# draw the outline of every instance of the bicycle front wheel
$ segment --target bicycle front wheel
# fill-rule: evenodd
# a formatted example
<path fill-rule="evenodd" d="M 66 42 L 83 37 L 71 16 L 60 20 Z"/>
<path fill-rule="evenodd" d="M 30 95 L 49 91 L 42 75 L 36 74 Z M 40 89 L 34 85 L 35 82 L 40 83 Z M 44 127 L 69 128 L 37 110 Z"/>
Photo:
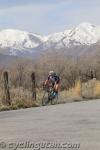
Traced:
<path fill-rule="evenodd" d="M 58 100 L 58 95 L 57 93 L 56 97 L 51 99 L 51 104 L 53 105 L 57 104 Z"/>
<path fill-rule="evenodd" d="M 46 106 L 49 102 L 49 100 L 48 93 L 45 93 L 42 100 L 42 106 Z"/>

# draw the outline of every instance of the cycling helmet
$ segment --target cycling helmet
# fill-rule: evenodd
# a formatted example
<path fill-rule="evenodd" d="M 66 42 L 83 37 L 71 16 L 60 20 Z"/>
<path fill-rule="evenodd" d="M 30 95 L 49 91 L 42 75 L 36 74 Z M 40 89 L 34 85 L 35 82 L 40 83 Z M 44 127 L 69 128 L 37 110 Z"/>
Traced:
<path fill-rule="evenodd" d="M 52 76 L 57 74 L 52 70 L 53 71 L 49 71 L 49 75 L 51 75 Z"/>

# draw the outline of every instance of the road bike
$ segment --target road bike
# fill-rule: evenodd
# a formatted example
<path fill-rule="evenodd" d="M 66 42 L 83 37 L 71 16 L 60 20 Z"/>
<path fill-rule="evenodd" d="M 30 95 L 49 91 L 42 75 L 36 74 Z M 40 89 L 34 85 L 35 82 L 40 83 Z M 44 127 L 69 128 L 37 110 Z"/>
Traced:
<path fill-rule="evenodd" d="M 46 87 L 45 86 L 44 93 L 42 100 L 42 105 L 44 106 L 50 104 L 52 105 L 57 104 L 58 98 L 58 92 L 57 94 L 54 90 L 54 87 L 49 85 L 50 86 Z"/>

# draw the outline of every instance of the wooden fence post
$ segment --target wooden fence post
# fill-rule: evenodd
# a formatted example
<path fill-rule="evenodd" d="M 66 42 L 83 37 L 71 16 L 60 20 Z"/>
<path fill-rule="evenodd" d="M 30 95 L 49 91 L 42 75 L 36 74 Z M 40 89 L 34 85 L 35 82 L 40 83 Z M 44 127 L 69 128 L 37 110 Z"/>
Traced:
<path fill-rule="evenodd" d="M 5 102 L 7 105 L 11 105 L 11 101 L 10 96 L 9 87 L 8 76 L 8 72 L 4 72 L 3 76 L 4 78 L 4 90 Z"/>
<path fill-rule="evenodd" d="M 82 98 L 82 76 L 79 76 L 80 86 L 80 95 Z"/>
<path fill-rule="evenodd" d="M 35 100 L 36 100 L 36 84 L 35 77 L 35 73 L 34 71 L 31 75 L 32 85 L 32 99 Z"/>
<path fill-rule="evenodd" d="M 94 78 L 94 74 L 93 70 L 90 70 L 90 78 L 93 79 Z"/>

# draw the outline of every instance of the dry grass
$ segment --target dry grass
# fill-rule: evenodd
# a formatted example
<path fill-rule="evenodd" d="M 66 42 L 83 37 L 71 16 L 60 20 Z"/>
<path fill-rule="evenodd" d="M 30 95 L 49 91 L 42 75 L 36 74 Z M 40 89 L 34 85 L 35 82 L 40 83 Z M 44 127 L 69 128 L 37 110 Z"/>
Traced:
<path fill-rule="evenodd" d="M 66 90 L 62 91 L 60 95 L 60 102 L 61 100 L 61 99 L 65 101 L 63 102 L 70 102 L 77 101 L 81 101 L 82 100 L 81 93 L 81 84 L 80 80 L 77 80 L 74 87 L 69 89 L 68 91 Z"/>
<path fill-rule="evenodd" d="M 82 84 L 82 96 L 87 99 L 89 99 L 100 98 L 99 95 L 98 85 L 99 81 L 94 78 L 94 79 Z"/>
<path fill-rule="evenodd" d="M 94 97 L 99 98 L 100 98 L 100 81 L 95 81 L 94 90 Z"/>
<path fill-rule="evenodd" d="M 4 102 L 4 96 L 3 91 L 4 90 L 0 89 L 0 111 L 6 110 L 10 110 L 24 108 L 37 107 L 40 105 L 38 103 L 32 100 L 32 92 L 26 89 L 20 88 L 15 88 L 17 89 L 14 88 L 12 89 L 10 89 L 11 102 L 11 106 L 8 106 L 4 105 L 3 100 Z"/>
<path fill-rule="evenodd" d="M 68 91 L 66 90 L 62 91 L 60 95 L 60 100 L 61 102 L 61 98 L 64 102 L 68 102 L 79 101 L 83 100 L 83 98 L 88 99 L 100 98 L 100 81 L 99 81 L 95 79 L 94 79 L 92 80 L 91 80 L 85 83 L 81 83 L 81 81 L 79 80 L 77 80 L 75 85 L 74 87 L 69 89 Z"/>
<path fill-rule="evenodd" d="M 60 92 L 59 96 L 58 103 L 64 103 L 69 102 L 82 101 L 84 97 L 86 99 L 100 98 L 100 81 L 99 81 L 95 79 L 94 79 L 92 80 L 91 80 L 85 83 L 81 83 L 81 81 L 79 80 L 76 81 L 75 86 L 71 88 L 68 90 L 64 90 Z M 17 89 L 12 88 L 11 90 L 10 88 L 11 97 L 12 103 L 11 101 L 11 106 L 7 107 L 9 106 L 5 106 L 2 104 L 3 96 L 4 98 L 3 94 L 3 90 L 1 88 L 0 91 L 0 111 L 7 110 L 15 109 L 24 108 L 34 107 L 41 106 L 42 102 L 42 100 L 44 92 L 42 89 L 37 89 L 37 100 L 35 103 L 32 99 L 32 94 L 31 90 L 20 88 L 15 88 Z"/>

